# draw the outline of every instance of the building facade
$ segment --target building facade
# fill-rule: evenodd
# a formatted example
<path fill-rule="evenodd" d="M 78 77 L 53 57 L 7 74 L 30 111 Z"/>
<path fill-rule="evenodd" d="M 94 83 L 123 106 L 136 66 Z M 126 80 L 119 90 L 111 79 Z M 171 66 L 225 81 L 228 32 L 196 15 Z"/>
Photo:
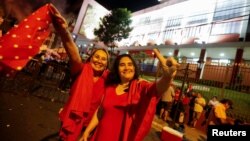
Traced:
<path fill-rule="evenodd" d="M 188 82 L 204 86 L 210 86 L 218 88 L 218 92 L 210 91 L 210 87 L 203 87 L 208 89 L 206 96 L 216 95 L 224 97 L 224 93 L 228 93 L 246 100 L 246 96 L 237 92 L 250 93 L 250 24 L 249 20 L 250 10 L 250 0 L 167 0 L 160 4 L 132 13 L 132 24 L 133 30 L 128 38 L 120 42 L 118 47 L 115 51 L 122 53 L 129 53 L 134 55 L 139 63 L 139 65 L 144 72 L 151 71 L 155 76 L 155 70 L 157 61 L 152 51 L 153 48 L 158 48 L 164 56 L 172 56 L 176 57 L 181 65 L 180 69 L 177 73 L 176 80 L 186 81 L 185 76 L 182 70 L 188 69 Z M 74 29 L 74 34 L 81 36 L 81 31 L 85 30 L 83 25 L 88 5 L 99 5 L 93 0 L 84 0 L 76 25 Z M 250 122 L 249 114 L 244 110 L 244 107 L 249 108 L 249 106 L 240 100 L 235 101 L 235 113 L 245 118 Z M 98 27 L 98 22 L 94 23 L 90 23 L 92 27 Z M 78 44 L 86 44 L 80 38 L 77 41 Z"/>
<path fill-rule="evenodd" d="M 249 31 L 249 26 L 250 0 L 169 0 L 157 5 L 132 13 L 132 24 L 133 30 L 128 39 L 124 40 L 119 43 L 120 47 L 116 50 L 124 51 L 133 50 L 145 50 L 153 48 L 148 45 L 158 45 L 157 48 L 159 48 L 165 56 L 176 56 L 185 62 L 192 62 L 203 61 L 210 62 L 213 64 L 226 64 L 235 62 L 238 50 L 243 50 L 242 56 L 237 55 L 240 60 L 250 61 Z M 106 9 L 93 0 L 84 0 L 76 25 L 73 32 L 79 35 L 83 35 L 89 39 L 94 39 L 93 29 L 98 26 L 100 17 L 102 17 L 108 13 Z M 203 57 L 199 56 L 204 53 Z"/>
<path fill-rule="evenodd" d="M 204 67 L 204 63 L 211 65 L 225 65 L 236 63 L 250 63 L 250 38 L 249 34 L 250 28 L 249 24 L 250 4 L 250 0 L 169 0 L 157 5 L 132 13 L 132 25 L 133 29 L 129 37 L 118 44 L 121 46 L 116 49 L 123 53 L 130 53 L 147 50 L 146 53 L 151 54 L 152 52 L 148 51 L 155 47 L 159 49 L 164 56 L 175 56 L 182 63 L 193 63 L 199 65 L 200 67 Z M 110 12 L 93 0 L 84 0 L 82 7 L 80 12 L 73 32 L 79 36 L 83 36 L 89 39 L 94 39 L 93 31 L 99 24 L 99 18 Z M 155 66 L 158 62 L 151 58 L 143 60 L 147 63 L 154 63 Z M 80 37 L 77 41 L 78 44 L 82 44 Z"/>

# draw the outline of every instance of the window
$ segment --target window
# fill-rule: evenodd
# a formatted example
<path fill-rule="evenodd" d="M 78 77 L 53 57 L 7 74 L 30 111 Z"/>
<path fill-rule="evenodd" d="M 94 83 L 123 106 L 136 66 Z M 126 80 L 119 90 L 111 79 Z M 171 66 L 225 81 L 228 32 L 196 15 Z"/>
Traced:
<path fill-rule="evenodd" d="M 196 13 L 200 13 L 189 17 L 188 20 L 187 25 L 202 24 L 207 22 L 208 20 L 208 12 L 206 11 L 201 11 Z"/>
<path fill-rule="evenodd" d="M 227 22 L 215 24 L 213 26 L 211 34 L 214 35 L 219 34 L 223 34 L 236 33 L 240 33 L 241 31 L 240 32 L 241 26 L 241 21 L 236 21 L 232 22 Z"/>
<path fill-rule="evenodd" d="M 141 25 L 149 24 L 150 22 L 150 17 L 148 16 L 149 17 L 145 17 L 141 18 L 136 26 Z"/>
<path fill-rule="evenodd" d="M 159 32 L 155 32 L 157 33 L 149 33 L 148 35 L 148 39 L 154 40 L 158 40 L 157 39 L 159 35 Z"/>
<path fill-rule="evenodd" d="M 245 0 L 226 0 L 228 1 L 223 0 L 219 0 L 217 3 L 215 12 L 213 20 L 215 21 L 222 20 L 226 20 L 242 16 L 244 15 L 244 13 L 246 6 Z"/>
<path fill-rule="evenodd" d="M 165 39 L 171 39 L 173 36 L 174 30 L 172 29 L 168 30 L 166 30 L 165 37 Z"/>
<path fill-rule="evenodd" d="M 169 17 L 167 20 L 165 28 L 176 27 L 180 26 L 181 24 L 181 20 L 182 22 L 183 16 L 182 15 L 178 15 L 180 16 Z"/>

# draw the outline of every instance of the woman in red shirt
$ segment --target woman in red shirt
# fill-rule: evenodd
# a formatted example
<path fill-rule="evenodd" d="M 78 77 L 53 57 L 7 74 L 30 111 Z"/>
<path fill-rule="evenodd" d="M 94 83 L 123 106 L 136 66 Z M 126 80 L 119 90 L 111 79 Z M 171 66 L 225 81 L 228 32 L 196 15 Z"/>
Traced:
<path fill-rule="evenodd" d="M 142 141 L 149 131 L 151 127 L 151 125 L 155 112 L 157 103 L 161 97 L 161 95 L 167 90 L 173 79 L 176 73 L 177 62 L 172 58 L 165 59 L 158 51 L 159 50 L 154 49 L 154 51 L 161 63 L 161 66 L 164 72 L 162 76 L 158 81 L 153 83 L 143 80 L 138 79 L 139 75 L 138 74 L 137 66 L 135 62 L 130 55 L 126 54 L 121 55 L 117 57 L 115 61 L 112 69 L 108 76 L 105 87 L 105 95 L 102 104 L 96 112 L 91 121 L 80 140 L 81 141 L 87 141 L 90 133 L 96 128 L 96 131 L 90 141 Z M 101 117 L 98 118 L 98 111 L 102 113 Z M 167 66 L 167 61 L 170 66 Z"/>

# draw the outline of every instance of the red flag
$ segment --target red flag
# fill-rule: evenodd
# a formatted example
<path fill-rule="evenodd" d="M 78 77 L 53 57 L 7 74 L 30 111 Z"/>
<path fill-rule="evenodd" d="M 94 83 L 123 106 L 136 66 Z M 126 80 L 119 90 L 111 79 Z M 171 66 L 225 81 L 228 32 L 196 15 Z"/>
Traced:
<path fill-rule="evenodd" d="M 17 25 L 13 27 L 10 31 L 0 38 L 0 73 L 7 73 L 5 72 L 11 73 L 10 69 L 11 70 L 21 70 L 31 58 L 39 52 L 39 48 L 43 43 L 50 33 L 50 29 L 49 26 L 51 22 L 50 14 L 49 9 L 50 4 L 47 4 L 40 8 L 36 11 L 32 13 L 29 17 L 25 19 Z"/>

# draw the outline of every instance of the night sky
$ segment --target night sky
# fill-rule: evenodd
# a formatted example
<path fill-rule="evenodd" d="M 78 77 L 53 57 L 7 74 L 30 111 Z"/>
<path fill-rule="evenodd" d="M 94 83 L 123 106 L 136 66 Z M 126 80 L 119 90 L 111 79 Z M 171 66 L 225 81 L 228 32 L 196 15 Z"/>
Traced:
<path fill-rule="evenodd" d="M 129 8 L 127 9 L 133 12 L 149 7 L 154 5 L 159 4 L 158 0 L 95 0 L 106 8 L 110 10 L 116 8 Z M 68 8 L 67 6 L 66 12 L 71 11 L 73 10 L 75 14 L 78 14 L 79 10 L 80 10 L 81 4 L 83 0 L 67 0 Z"/>
<path fill-rule="evenodd" d="M 78 15 L 82 4 L 83 0 L 0 0 L 0 7 L 2 7 L 5 11 L 6 15 L 10 14 L 11 15 L 15 16 L 14 11 L 16 11 L 16 13 L 21 13 L 19 17 L 16 18 L 21 19 L 27 16 L 33 11 L 47 3 L 52 2 L 56 7 L 60 7 L 64 9 L 58 9 L 60 10 L 58 11 L 63 10 L 62 13 L 67 14 L 72 12 L 76 15 Z M 95 0 L 109 10 L 111 10 L 115 8 L 128 8 L 130 11 L 134 12 L 154 5 L 159 4 L 158 0 Z"/>
<path fill-rule="evenodd" d="M 47 3 L 52 2 L 58 9 L 63 15 L 68 15 L 66 14 L 73 13 L 76 17 L 79 13 L 80 9 L 82 5 L 83 0 L 31 0 L 0 0 L 0 6 L 3 10 L 3 12 L 0 11 L 0 16 L 4 17 L 6 23 L 8 21 L 13 21 L 15 20 L 8 20 L 11 19 L 17 19 L 13 23 L 19 22 L 33 12 L 33 11 Z M 109 10 L 111 10 L 117 8 L 129 8 L 127 9 L 133 12 L 144 9 L 145 8 L 150 7 L 159 3 L 158 0 L 95 0 Z"/>
<path fill-rule="evenodd" d="M 155 5 L 159 3 L 158 0 L 95 0 L 99 3 L 105 7 L 110 10 L 114 8 L 127 8 L 133 12 L 136 11 L 149 7 Z"/>

